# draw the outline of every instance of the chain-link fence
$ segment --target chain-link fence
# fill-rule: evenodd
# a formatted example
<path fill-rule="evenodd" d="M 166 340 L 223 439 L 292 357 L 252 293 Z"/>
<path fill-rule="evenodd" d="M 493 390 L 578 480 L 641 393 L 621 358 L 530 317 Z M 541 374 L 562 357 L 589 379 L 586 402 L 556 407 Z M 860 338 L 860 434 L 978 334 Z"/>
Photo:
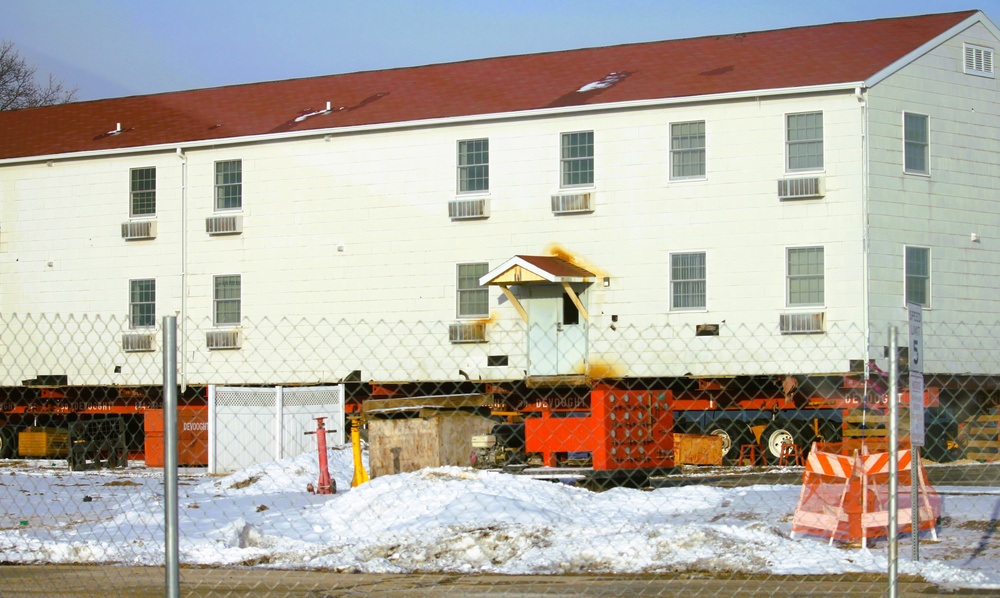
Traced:
<path fill-rule="evenodd" d="M 445 322 L 245 319 L 241 328 L 217 328 L 204 321 L 180 321 L 176 346 L 178 407 L 172 419 L 163 409 L 164 330 L 130 328 L 127 317 L 0 314 L 0 572 L 0 595 L 32 594 L 57 585 L 82 594 L 162 594 L 166 567 L 164 449 L 177 439 L 179 580 L 184 595 L 671 594 L 802 595 L 824 592 L 880 595 L 888 591 L 890 482 L 888 397 L 895 381 L 900 392 L 897 469 L 902 583 L 905 591 L 1000 588 L 1000 491 L 997 323 L 925 326 L 924 397 L 908 395 L 906 351 L 890 352 L 886 329 L 824 324 L 822 331 L 743 326 L 684 327 L 616 325 L 540 331 L 519 321 Z M 926 441 L 918 455 L 909 452 L 909 412 L 921 400 Z M 912 514 L 920 517 L 919 555 L 913 549 Z"/>

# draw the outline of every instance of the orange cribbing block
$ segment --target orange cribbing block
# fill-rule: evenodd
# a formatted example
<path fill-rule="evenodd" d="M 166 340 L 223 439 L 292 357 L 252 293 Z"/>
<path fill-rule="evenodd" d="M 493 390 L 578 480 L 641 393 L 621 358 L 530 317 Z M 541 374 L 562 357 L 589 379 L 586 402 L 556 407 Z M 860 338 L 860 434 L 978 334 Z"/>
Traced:
<path fill-rule="evenodd" d="M 870 539 L 888 537 L 889 501 L 888 474 L 889 452 L 871 453 L 864 446 L 849 456 L 842 454 L 846 449 L 841 443 L 815 444 L 806 461 L 800 500 L 793 517 L 792 532 L 821 536 L 846 543 L 863 545 Z M 921 530 L 933 530 L 940 515 L 940 498 L 928 482 L 922 465 L 916 473 L 920 476 L 918 499 Z M 911 509 L 911 497 L 909 492 L 898 492 L 897 517 L 899 533 L 912 532 Z M 913 473 L 910 450 L 899 450 L 897 462 L 899 488 L 909 488 Z"/>

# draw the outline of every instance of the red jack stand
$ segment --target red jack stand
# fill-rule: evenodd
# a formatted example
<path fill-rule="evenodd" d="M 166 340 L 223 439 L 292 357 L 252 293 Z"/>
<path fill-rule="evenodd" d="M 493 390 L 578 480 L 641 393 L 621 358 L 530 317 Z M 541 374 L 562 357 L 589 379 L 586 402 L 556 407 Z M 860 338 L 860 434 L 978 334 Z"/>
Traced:
<path fill-rule="evenodd" d="M 327 455 L 326 436 L 327 431 L 324 426 L 325 417 L 314 418 L 317 422 L 317 430 L 305 433 L 306 435 L 315 434 L 317 438 L 319 466 L 319 479 L 315 489 L 312 484 L 307 484 L 307 491 L 319 494 L 336 494 L 336 488 L 335 482 L 331 478 L 329 471 Z"/>

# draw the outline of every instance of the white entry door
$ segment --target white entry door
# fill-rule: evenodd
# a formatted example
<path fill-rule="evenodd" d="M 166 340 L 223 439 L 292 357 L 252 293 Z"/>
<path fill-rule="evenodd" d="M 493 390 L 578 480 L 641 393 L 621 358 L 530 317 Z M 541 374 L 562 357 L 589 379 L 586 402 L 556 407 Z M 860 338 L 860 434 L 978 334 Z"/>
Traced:
<path fill-rule="evenodd" d="M 587 323 L 561 285 L 538 285 L 526 285 L 526 293 L 523 299 L 528 315 L 528 344 L 529 376 L 548 376 L 585 374 L 587 370 Z M 580 293 L 580 297 L 583 302 L 586 294 Z"/>

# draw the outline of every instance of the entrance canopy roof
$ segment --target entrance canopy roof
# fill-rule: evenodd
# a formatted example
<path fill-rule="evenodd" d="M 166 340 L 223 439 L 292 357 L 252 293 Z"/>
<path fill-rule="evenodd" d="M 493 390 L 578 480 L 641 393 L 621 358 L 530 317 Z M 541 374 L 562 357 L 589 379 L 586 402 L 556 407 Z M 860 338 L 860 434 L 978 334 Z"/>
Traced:
<path fill-rule="evenodd" d="M 507 260 L 479 279 L 479 284 L 500 286 L 539 283 L 590 283 L 595 281 L 596 275 L 559 257 L 549 256 L 531 256 L 517 255 Z"/>

